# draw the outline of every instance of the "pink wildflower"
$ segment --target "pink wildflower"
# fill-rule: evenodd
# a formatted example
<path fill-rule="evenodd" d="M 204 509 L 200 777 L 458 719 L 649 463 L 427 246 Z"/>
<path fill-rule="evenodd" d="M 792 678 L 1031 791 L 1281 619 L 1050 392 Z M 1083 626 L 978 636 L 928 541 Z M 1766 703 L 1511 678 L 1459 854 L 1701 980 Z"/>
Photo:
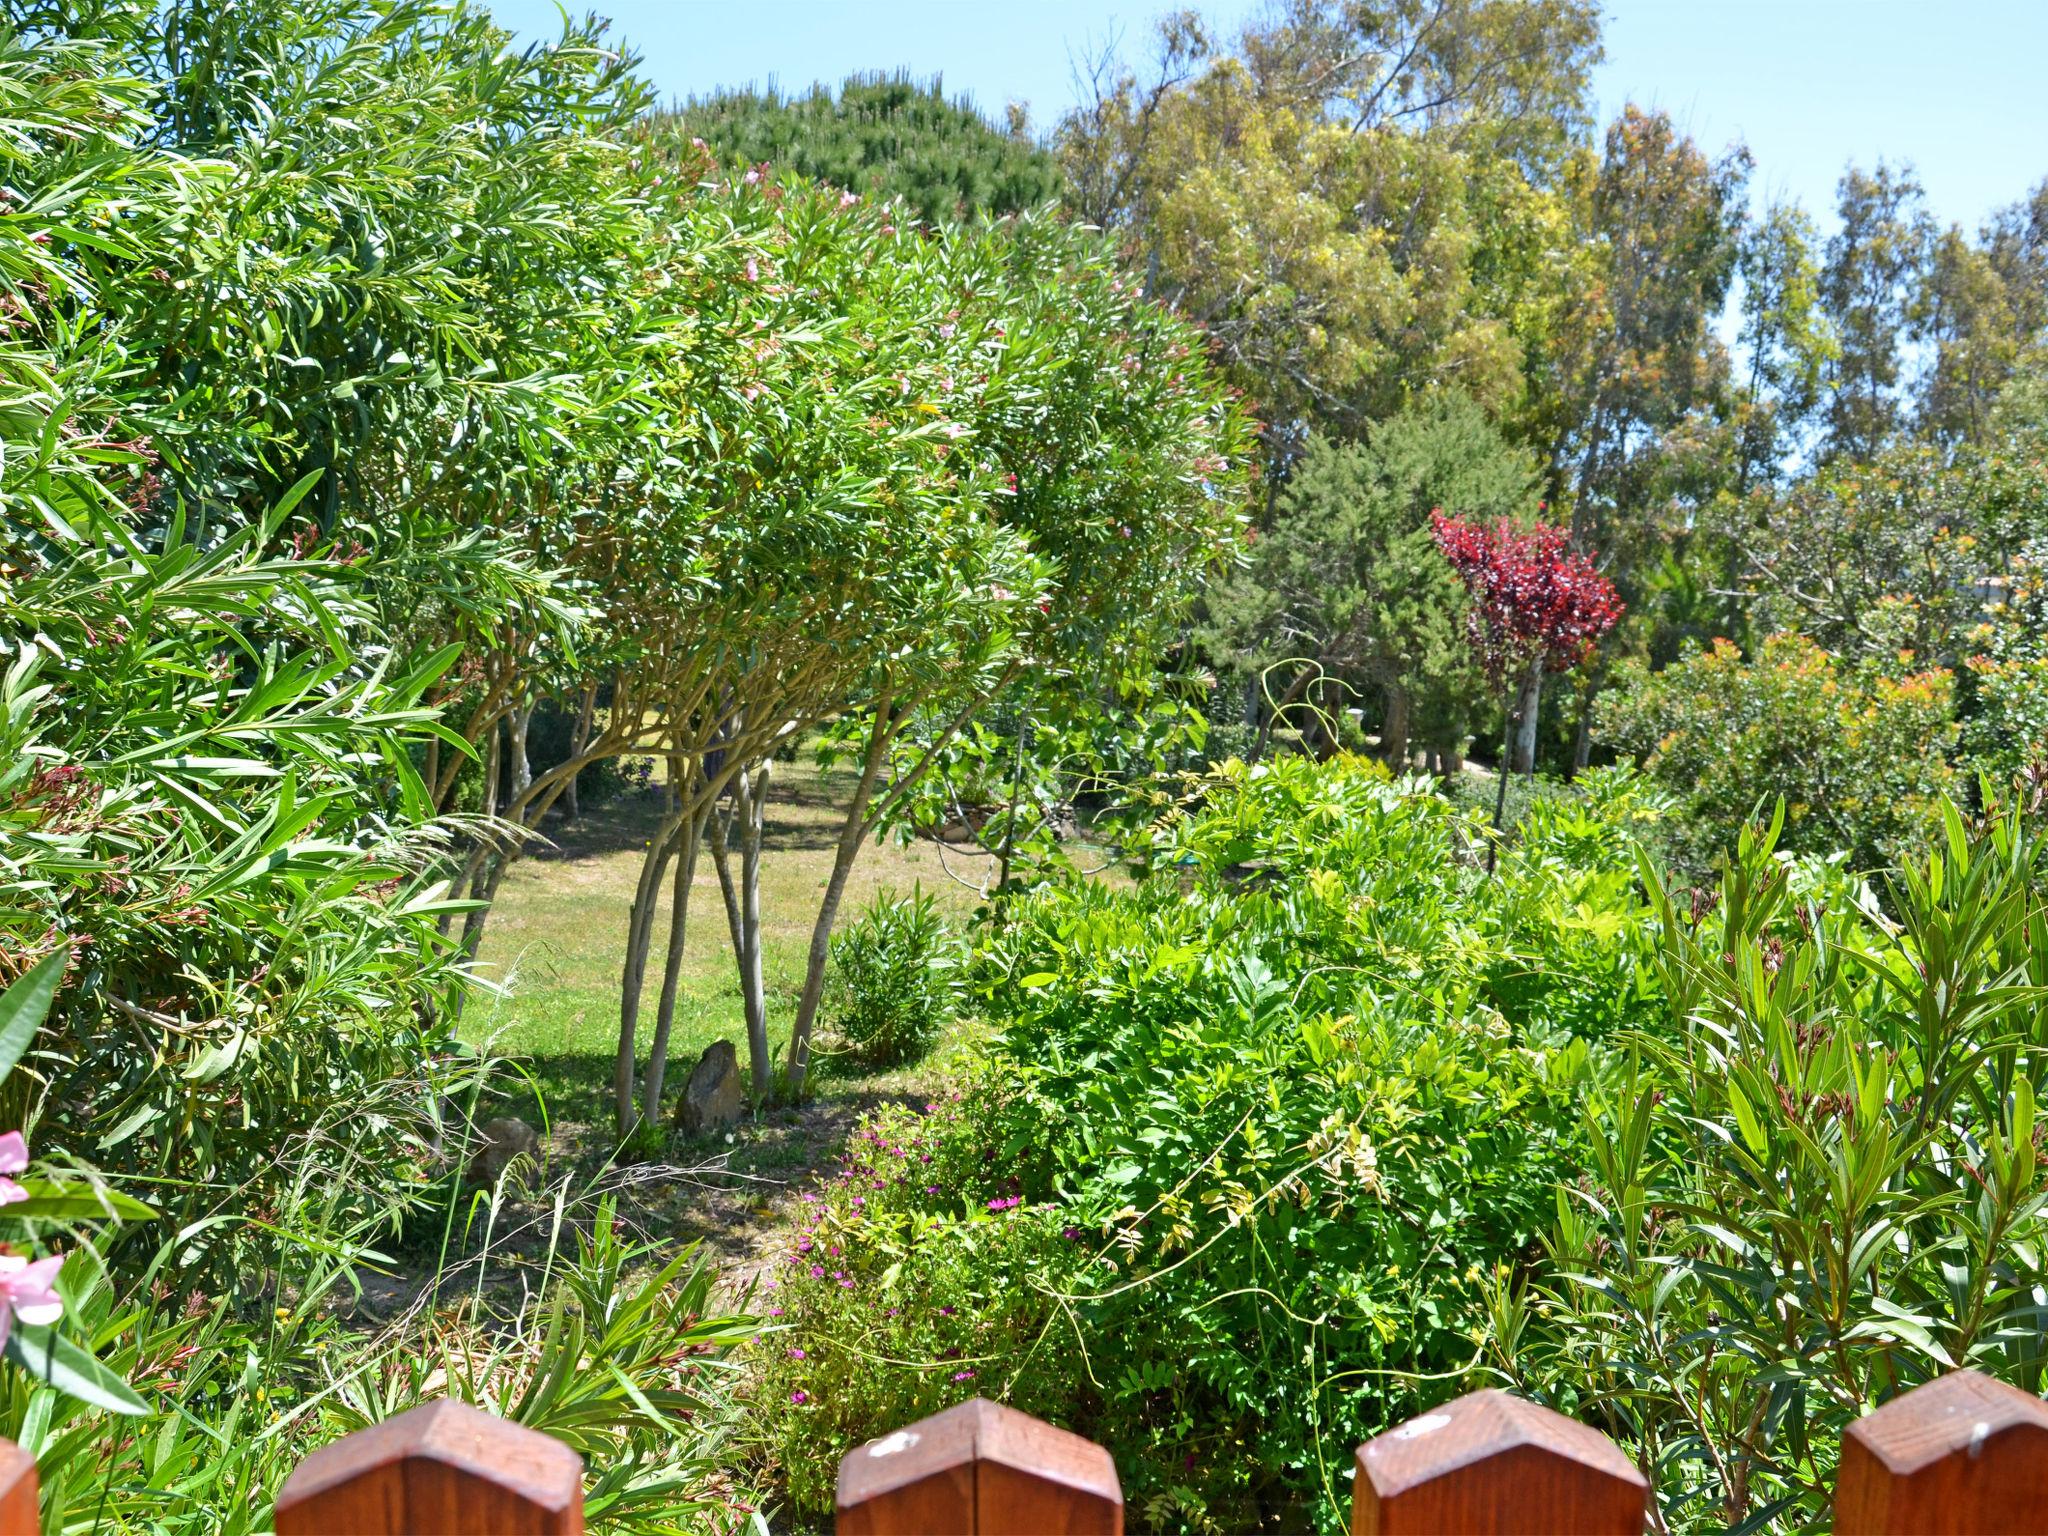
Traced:
<path fill-rule="evenodd" d="M 60 1254 L 33 1261 L 19 1255 L 0 1254 L 0 1343 L 5 1341 L 16 1318 L 25 1323 L 40 1326 L 55 1323 L 62 1315 L 62 1300 L 51 1287 L 64 1261 Z"/>
<path fill-rule="evenodd" d="M 29 1165 L 25 1139 L 19 1130 L 0 1135 L 0 1175 L 8 1175 L 21 1172 Z M 15 1203 L 29 1198 L 29 1192 L 11 1178 L 0 1176 L 0 1205 Z"/>

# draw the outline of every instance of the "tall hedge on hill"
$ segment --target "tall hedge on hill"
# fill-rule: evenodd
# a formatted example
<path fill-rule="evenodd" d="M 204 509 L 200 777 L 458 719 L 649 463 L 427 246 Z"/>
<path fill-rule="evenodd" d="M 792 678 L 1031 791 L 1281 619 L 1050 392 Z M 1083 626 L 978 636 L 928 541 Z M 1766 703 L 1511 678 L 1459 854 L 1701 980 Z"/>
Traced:
<path fill-rule="evenodd" d="M 1056 162 L 1027 136 L 1019 113 L 1006 129 L 995 126 L 964 96 L 948 100 L 938 79 L 920 83 L 902 74 L 852 76 L 835 92 L 820 82 L 803 96 L 784 96 L 776 89 L 723 91 L 690 102 L 661 122 L 703 142 L 726 165 L 769 163 L 783 171 L 865 195 L 902 198 L 926 223 L 1023 212 L 1060 197 L 1063 182 Z"/>

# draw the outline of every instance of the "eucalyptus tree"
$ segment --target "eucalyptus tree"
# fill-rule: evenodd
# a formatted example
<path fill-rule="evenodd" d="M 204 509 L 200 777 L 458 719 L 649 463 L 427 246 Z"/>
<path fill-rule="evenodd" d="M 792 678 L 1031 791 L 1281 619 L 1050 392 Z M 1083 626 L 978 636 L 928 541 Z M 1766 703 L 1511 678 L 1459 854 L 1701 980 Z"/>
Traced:
<path fill-rule="evenodd" d="M 1734 491 L 1739 497 L 1755 486 L 1773 484 L 1789 470 L 1788 460 L 1802 445 L 1822 396 L 1824 375 L 1836 351 L 1833 333 L 1820 304 L 1819 240 L 1812 217 L 1796 204 L 1776 202 L 1741 232 L 1738 259 L 1741 293 L 1739 345 L 1746 360 L 1737 407 L 1737 455 Z"/>
<path fill-rule="evenodd" d="M 1609 126 L 1598 156 L 1582 155 L 1570 175 L 1570 277 L 1544 353 L 1534 368 L 1542 407 L 1534 417 L 1534 435 L 1547 458 L 1551 500 L 1569 508 L 1572 539 L 1580 550 L 1596 550 L 1628 603 L 1639 601 L 1645 576 L 1660 561 L 1676 507 L 1707 500 L 1721 484 L 1728 456 L 1723 427 L 1730 384 L 1730 359 L 1713 329 L 1735 274 L 1750 157 L 1740 146 L 1712 158 L 1664 114 L 1628 105 Z M 1541 670 L 1531 672 L 1517 707 L 1522 726 L 1511 747 L 1512 767 L 1525 772 L 1534 762 Z M 1582 690 L 1574 751 L 1574 766 L 1584 766 L 1590 750 L 1591 687 Z"/>
<path fill-rule="evenodd" d="M 1957 225 L 1935 236 L 1912 305 L 1912 333 L 1931 353 L 1915 385 L 1914 430 L 1948 446 L 1986 447 L 2001 430 L 1999 402 L 2013 379 L 2041 375 L 2048 338 L 2048 183 L 2042 183 L 2028 197 L 1995 213 L 1972 242 Z"/>
<path fill-rule="evenodd" d="M 1820 294 L 1839 343 L 1828 369 L 1824 413 L 1827 456 L 1868 461 L 1890 443 L 1905 421 L 1904 368 L 1915 291 L 1928 256 L 1934 230 L 1922 204 L 1923 191 L 1910 168 L 1880 164 L 1870 173 L 1851 165 L 1839 182 L 1837 192 L 1838 229 L 1828 242 Z"/>
<path fill-rule="evenodd" d="M 1373 7 L 1303 0 L 1259 16 L 1228 46 L 1183 15 L 1163 24 L 1157 68 L 1144 77 L 1106 57 L 1093 72 L 1091 98 L 1061 122 L 1056 139 L 1077 213 L 1124 238 L 1148 288 L 1209 329 L 1224 359 L 1273 425 L 1268 457 L 1284 472 L 1313 429 L 1346 434 L 1431 385 L 1456 385 L 1499 412 L 1520 409 L 1525 355 L 1540 348 L 1554 283 L 1559 174 L 1588 129 L 1590 67 L 1599 59 L 1598 8 L 1577 0 L 1401 0 Z"/>

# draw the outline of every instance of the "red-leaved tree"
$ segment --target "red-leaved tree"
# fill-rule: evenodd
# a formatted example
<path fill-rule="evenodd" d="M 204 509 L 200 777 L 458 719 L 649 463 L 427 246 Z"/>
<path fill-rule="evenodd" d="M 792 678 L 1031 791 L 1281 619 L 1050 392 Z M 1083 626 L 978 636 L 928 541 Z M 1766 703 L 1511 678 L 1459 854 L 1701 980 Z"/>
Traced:
<path fill-rule="evenodd" d="M 1522 679 L 1536 671 L 1562 672 L 1585 661 L 1625 611 L 1614 587 L 1588 557 L 1569 548 L 1567 531 L 1544 523 L 1521 529 L 1504 519 L 1489 525 L 1448 516 L 1440 508 L 1432 511 L 1433 540 L 1461 579 L 1471 599 L 1467 622 L 1470 641 L 1492 683 L 1507 690 L 1507 743 L 1511 744 L 1518 722 Z M 1509 753 L 1505 745 L 1501 759 L 1494 826 L 1498 831 L 1503 817 Z M 1495 858 L 1489 848 L 1488 868 Z"/>

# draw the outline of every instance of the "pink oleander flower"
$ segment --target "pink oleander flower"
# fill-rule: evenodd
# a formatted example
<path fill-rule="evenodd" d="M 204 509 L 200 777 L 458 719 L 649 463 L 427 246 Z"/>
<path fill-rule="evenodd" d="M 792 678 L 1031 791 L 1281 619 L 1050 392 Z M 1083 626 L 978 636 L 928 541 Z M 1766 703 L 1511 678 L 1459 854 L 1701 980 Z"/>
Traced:
<path fill-rule="evenodd" d="M 27 1169 L 29 1159 L 25 1139 L 19 1130 L 0 1135 L 0 1175 L 10 1175 Z M 0 1206 L 29 1199 L 29 1192 L 11 1178 L 0 1177 Z"/>
<path fill-rule="evenodd" d="M 61 1254 L 32 1261 L 20 1255 L 0 1254 L 0 1344 L 9 1336 L 15 1319 L 37 1326 L 55 1323 L 62 1315 L 62 1301 L 52 1287 L 63 1262 Z"/>

